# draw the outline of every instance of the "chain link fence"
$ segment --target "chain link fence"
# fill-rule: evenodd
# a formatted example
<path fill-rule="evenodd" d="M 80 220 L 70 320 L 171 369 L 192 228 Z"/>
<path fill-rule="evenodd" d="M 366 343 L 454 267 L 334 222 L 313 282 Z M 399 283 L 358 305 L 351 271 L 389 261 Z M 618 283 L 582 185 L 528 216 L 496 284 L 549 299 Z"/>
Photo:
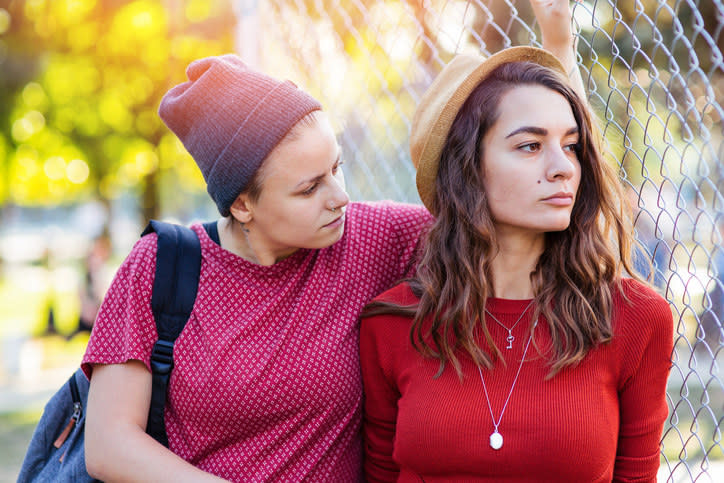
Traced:
<path fill-rule="evenodd" d="M 724 81 L 724 5 L 721 0 L 588 0 L 574 5 L 574 24 L 578 37 L 579 62 L 591 104 L 603 128 L 610 161 L 618 166 L 636 216 L 635 227 L 646 252 L 639 257 L 653 260 L 653 281 L 674 309 L 676 339 L 668 395 L 670 414 L 662 437 L 662 473 L 668 481 L 709 481 L 712 465 L 723 463 L 724 393 L 720 369 L 724 347 L 724 248 L 721 241 L 724 234 L 724 135 L 722 128 Z M 390 199 L 419 202 L 407 146 L 411 117 L 423 91 L 455 53 L 469 51 L 489 54 L 508 46 L 523 44 L 540 46 L 540 36 L 528 0 L 268 0 L 234 0 L 235 10 L 239 18 L 238 50 L 249 62 L 274 75 L 294 79 L 320 99 L 335 119 L 346 158 L 345 171 L 352 199 Z"/>

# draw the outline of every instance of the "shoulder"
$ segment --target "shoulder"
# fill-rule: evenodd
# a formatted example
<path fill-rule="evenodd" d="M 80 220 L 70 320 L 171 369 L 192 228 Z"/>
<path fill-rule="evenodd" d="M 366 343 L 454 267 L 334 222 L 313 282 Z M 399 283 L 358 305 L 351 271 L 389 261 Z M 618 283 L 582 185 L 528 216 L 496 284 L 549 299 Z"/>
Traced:
<path fill-rule="evenodd" d="M 360 334 L 362 347 L 383 346 L 389 351 L 395 352 L 407 348 L 412 321 L 412 315 L 392 313 L 385 310 L 381 313 L 371 312 L 375 315 L 364 315 L 361 319 Z M 367 307 L 375 311 L 382 304 L 389 304 L 400 307 L 408 307 L 417 303 L 418 299 L 411 291 L 408 283 L 403 282 L 377 296 Z"/>
<path fill-rule="evenodd" d="M 393 307 L 408 307 L 416 305 L 419 300 L 413 293 L 407 281 L 398 284 L 374 298 L 367 307 L 361 319 L 362 332 L 387 332 L 401 329 L 405 331 L 409 329 L 412 317 L 408 315 L 397 314 L 385 309 Z M 375 315 L 369 315 L 370 312 Z"/>
<path fill-rule="evenodd" d="M 616 355 L 616 363 L 619 367 L 621 384 L 627 384 L 638 375 L 644 378 L 667 374 L 670 367 L 674 340 L 673 312 L 667 301 L 646 284 L 630 279 L 622 279 L 621 290 L 615 292 L 613 304 L 613 322 L 614 336 L 612 342 Z"/>
<path fill-rule="evenodd" d="M 395 202 L 391 201 L 377 201 L 373 202 L 354 202 L 349 204 L 348 211 L 351 220 L 362 221 L 366 220 L 382 222 L 401 221 L 406 221 L 410 223 L 426 225 L 431 223 L 433 219 L 431 214 L 421 205 Z"/>
<path fill-rule="evenodd" d="M 670 305 L 661 295 L 648 285 L 633 279 L 625 278 L 621 282 L 621 290 L 614 294 L 614 305 L 624 307 L 629 310 L 633 310 L 643 313 L 651 312 L 653 314 L 666 314 L 671 315 Z"/>
<path fill-rule="evenodd" d="M 673 316 L 670 304 L 650 286 L 632 279 L 624 278 L 621 282 L 621 290 L 615 290 L 613 299 L 614 317 L 615 324 L 622 333 L 637 333 L 639 337 L 647 334 L 651 336 L 673 336 Z"/>
<path fill-rule="evenodd" d="M 157 235 L 154 233 L 150 233 L 141 237 L 134 245 L 132 249 L 124 261 L 119 270 L 137 274 L 144 273 L 148 273 L 154 270 L 157 250 Z"/>
<path fill-rule="evenodd" d="M 373 302 L 391 303 L 403 306 L 413 305 L 419 303 L 419 298 L 415 296 L 408 282 L 402 282 L 382 293 L 373 299 Z"/>

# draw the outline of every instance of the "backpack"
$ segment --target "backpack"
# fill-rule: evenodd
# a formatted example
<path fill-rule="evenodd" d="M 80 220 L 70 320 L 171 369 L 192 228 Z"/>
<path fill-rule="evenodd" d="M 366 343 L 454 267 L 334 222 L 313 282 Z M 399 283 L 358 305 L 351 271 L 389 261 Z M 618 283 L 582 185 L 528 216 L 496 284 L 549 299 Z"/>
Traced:
<path fill-rule="evenodd" d="M 159 339 L 154 345 L 151 357 L 152 379 L 152 393 L 146 432 L 168 448 L 168 442 L 164 424 L 164 410 L 167 388 L 173 366 L 173 345 L 189 317 L 195 301 L 199 278 L 201 258 L 200 242 L 195 232 L 188 227 L 151 220 L 141 236 L 154 232 L 158 234 L 156 267 L 151 303 Z M 84 449 L 84 424 L 89 382 L 80 367 L 46 404 L 42 417 L 35 429 L 18 477 L 18 483 L 31 482 L 97 482 L 86 472 Z"/>

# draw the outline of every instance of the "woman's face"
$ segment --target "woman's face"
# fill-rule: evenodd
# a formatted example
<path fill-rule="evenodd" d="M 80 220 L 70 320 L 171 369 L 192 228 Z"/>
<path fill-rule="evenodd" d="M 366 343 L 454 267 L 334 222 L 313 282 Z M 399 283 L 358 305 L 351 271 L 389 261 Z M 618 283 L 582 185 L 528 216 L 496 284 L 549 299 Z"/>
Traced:
<path fill-rule="evenodd" d="M 246 225 L 253 250 L 275 254 L 278 260 L 300 248 L 314 249 L 328 247 L 340 239 L 344 231 L 345 207 L 349 202 L 341 166 L 341 151 L 327 117 L 320 112 L 311 126 L 300 124 L 295 127 L 295 136 L 285 140 L 274 149 L 264 162 L 261 175 L 261 193 L 257 201 L 247 201 L 249 220 Z"/>
<path fill-rule="evenodd" d="M 492 217 L 499 234 L 522 232 L 536 235 L 547 232 L 564 230 L 568 227 L 581 176 L 581 166 L 574 151 L 579 139 L 578 129 L 572 110 L 567 100 L 557 92 L 539 85 L 517 86 L 507 92 L 500 98 L 498 119 L 483 138 L 483 156 L 484 184 Z"/>

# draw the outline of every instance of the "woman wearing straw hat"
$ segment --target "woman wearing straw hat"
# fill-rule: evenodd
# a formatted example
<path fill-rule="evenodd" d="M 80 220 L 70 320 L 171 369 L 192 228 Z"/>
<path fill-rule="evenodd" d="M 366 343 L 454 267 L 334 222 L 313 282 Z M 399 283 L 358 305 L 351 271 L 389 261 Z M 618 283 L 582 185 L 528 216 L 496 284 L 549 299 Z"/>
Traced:
<path fill-rule="evenodd" d="M 431 482 L 442 481 L 655 481 L 659 462 L 659 443 L 667 410 L 665 391 L 673 340 L 672 314 L 667 302 L 639 279 L 624 278 L 622 273 L 633 273 L 630 257 L 632 238 L 617 177 L 598 152 L 592 121 L 582 100 L 569 86 L 565 68 L 550 53 L 530 47 L 511 47 L 488 58 L 459 55 L 445 67 L 421 100 L 412 123 L 411 149 L 420 197 L 434 217 L 415 276 L 380 296 L 365 309 L 361 326 L 361 363 L 365 397 L 363 432 L 367 481 Z"/>
<path fill-rule="evenodd" d="M 238 57 L 231 55 L 198 60 L 187 68 L 188 81 L 173 88 L 165 95 L 158 113 L 192 155 L 204 175 L 209 192 L 222 216 L 214 227 L 193 226 L 202 243 L 200 287 L 192 315 L 176 343 L 165 421 L 169 450 L 144 433 L 150 395 L 149 358 L 155 335 L 150 299 L 156 253 L 155 234 L 140 239 L 119 270 L 100 311 L 82 365 L 91 380 L 86 428 L 86 461 L 90 474 L 105 481 L 352 481 L 362 479 L 361 419 L 362 393 L 358 353 L 358 316 L 365 303 L 412 272 L 419 237 L 432 221 L 425 207 L 392 203 L 351 203 L 345 191 L 339 148 L 329 122 L 318 101 L 294 86 L 249 69 Z M 546 36 L 550 48 L 568 56 L 569 68 L 575 68 L 569 28 L 567 37 Z M 570 18 L 545 9 L 544 34 L 570 25 Z"/>

